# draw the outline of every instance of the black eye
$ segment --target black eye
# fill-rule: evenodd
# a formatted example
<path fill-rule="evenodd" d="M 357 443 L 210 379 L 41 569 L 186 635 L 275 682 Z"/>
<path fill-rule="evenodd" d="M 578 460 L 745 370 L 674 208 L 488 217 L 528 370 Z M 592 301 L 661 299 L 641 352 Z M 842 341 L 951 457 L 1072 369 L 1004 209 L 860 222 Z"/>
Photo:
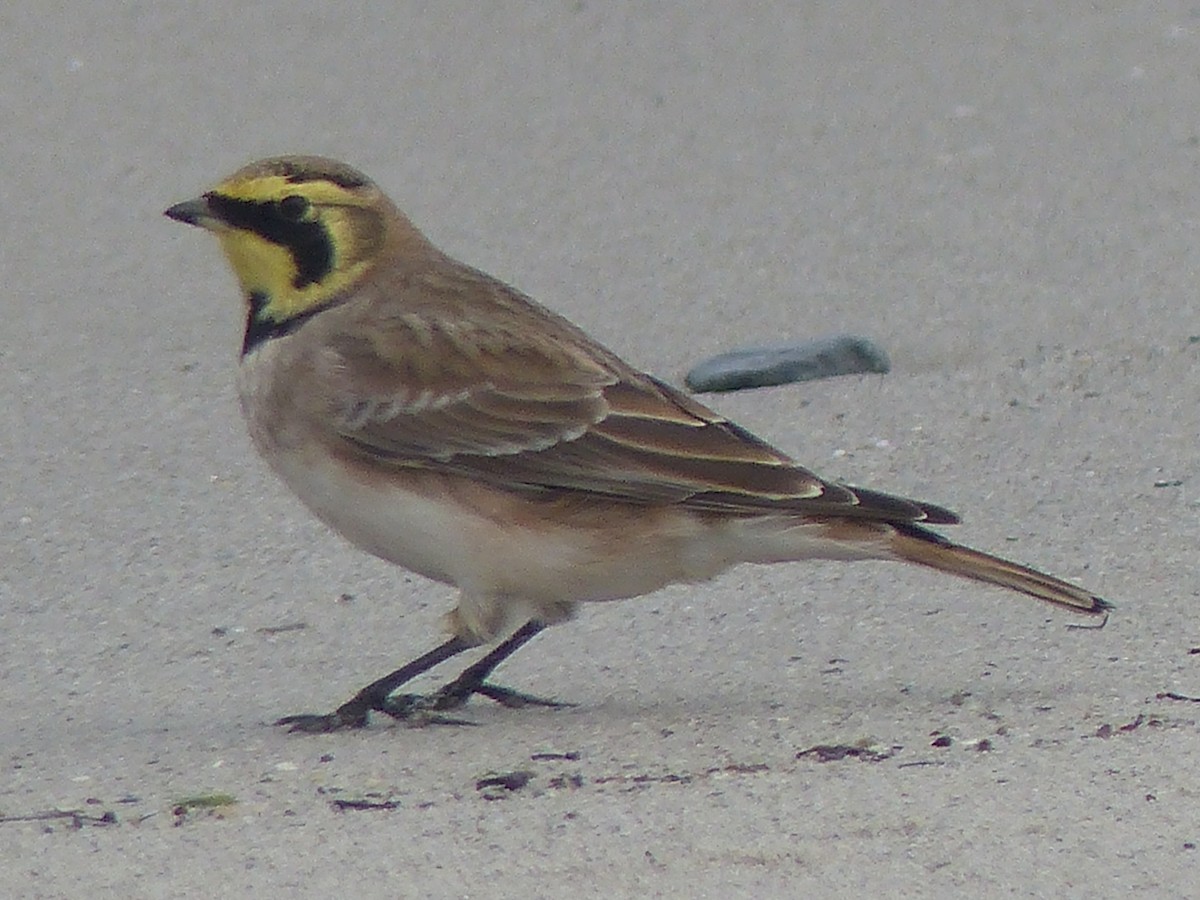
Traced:
<path fill-rule="evenodd" d="M 301 221 L 306 215 L 310 207 L 309 201 L 302 196 L 296 195 L 289 195 L 278 202 L 278 208 L 282 217 L 290 221 Z"/>

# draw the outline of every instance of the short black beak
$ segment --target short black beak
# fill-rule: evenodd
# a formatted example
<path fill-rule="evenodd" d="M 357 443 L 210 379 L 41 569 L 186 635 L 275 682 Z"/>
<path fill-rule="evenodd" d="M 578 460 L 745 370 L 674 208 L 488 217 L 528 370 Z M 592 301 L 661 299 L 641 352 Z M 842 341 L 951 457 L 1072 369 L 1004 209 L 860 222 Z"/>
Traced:
<path fill-rule="evenodd" d="M 210 210 L 207 198 L 201 197 L 173 205 L 164 212 L 166 216 L 176 221 L 201 227 L 207 227 L 216 218 Z"/>

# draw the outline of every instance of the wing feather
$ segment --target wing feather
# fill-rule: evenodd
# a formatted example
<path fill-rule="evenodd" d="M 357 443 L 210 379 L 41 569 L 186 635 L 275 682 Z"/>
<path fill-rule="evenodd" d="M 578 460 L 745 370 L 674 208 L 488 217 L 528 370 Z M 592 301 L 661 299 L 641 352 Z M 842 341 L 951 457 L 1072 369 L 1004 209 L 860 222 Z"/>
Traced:
<path fill-rule="evenodd" d="M 375 463 L 463 474 L 511 490 L 545 494 L 584 493 L 633 504 L 675 503 L 699 510 L 741 515 L 830 515 L 890 521 L 955 522 L 955 514 L 932 505 L 825 482 L 770 445 L 677 390 L 630 367 L 568 323 L 509 288 L 478 273 L 470 273 L 477 300 L 481 286 L 491 303 L 465 311 L 453 307 L 456 296 L 467 293 L 443 275 L 438 285 L 419 285 L 422 298 L 437 288 L 447 291 L 444 303 L 364 305 L 361 320 L 351 319 L 322 340 L 321 384 L 326 386 L 326 419 L 335 422 L 336 440 Z M 397 305 L 405 307 L 402 315 L 380 313 Z"/>

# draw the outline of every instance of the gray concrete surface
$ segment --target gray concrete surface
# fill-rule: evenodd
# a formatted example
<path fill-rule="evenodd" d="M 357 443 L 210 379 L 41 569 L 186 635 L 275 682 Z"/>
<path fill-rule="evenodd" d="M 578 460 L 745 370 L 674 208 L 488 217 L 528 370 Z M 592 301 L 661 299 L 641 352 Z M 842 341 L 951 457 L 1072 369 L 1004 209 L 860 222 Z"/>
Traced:
<path fill-rule="evenodd" d="M 1200 15 L 1194 4 L 712 3 L 510 3 L 286 4 L 25 4 L 0 12 L 0 310 L 0 629 L 0 895 L 30 897 L 1193 896 L 1200 840 L 1197 705 L 1158 694 L 1200 695 L 1197 319 Z M 1121 606 L 1103 631 L 1068 630 L 1069 616 L 1001 591 L 885 564 L 744 567 L 713 583 L 595 609 L 540 638 L 505 668 L 506 681 L 580 704 L 567 712 L 470 707 L 475 729 L 375 727 L 360 733 L 297 738 L 267 724 L 281 714 L 323 708 L 432 643 L 448 592 L 367 558 L 321 529 L 267 473 L 244 436 L 232 387 L 241 312 L 233 283 L 211 242 L 160 215 L 252 157 L 312 151 L 348 159 L 378 180 L 438 244 L 560 310 L 632 361 L 675 381 L 697 360 L 730 347 L 844 331 L 871 335 L 892 356 L 892 373 L 712 398 L 716 406 L 826 475 L 947 504 L 965 515 L 955 537 L 1080 580 Z M 796 754 L 814 745 L 863 742 L 887 758 L 820 762 Z M 491 772 L 532 771 L 526 787 L 491 801 L 475 785 Z M 237 799 L 229 808 L 174 814 L 182 798 L 220 792 Z M 337 812 L 346 798 L 395 807 Z"/>

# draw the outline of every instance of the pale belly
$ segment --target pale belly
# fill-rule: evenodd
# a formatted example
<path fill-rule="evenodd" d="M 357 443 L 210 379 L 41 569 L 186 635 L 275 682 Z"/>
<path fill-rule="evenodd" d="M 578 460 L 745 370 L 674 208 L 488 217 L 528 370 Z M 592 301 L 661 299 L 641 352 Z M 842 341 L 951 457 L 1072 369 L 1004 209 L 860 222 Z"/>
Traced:
<path fill-rule="evenodd" d="M 467 593 L 520 598 L 539 603 L 568 603 L 619 599 L 647 593 L 674 582 L 707 580 L 739 560 L 733 548 L 714 527 L 681 512 L 628 507 L 615 517 L 587 516 L 542 518 L 536 501 L 492 492 L 458 478 L 423 473 L 395 486 L 369 482 L 336 463 L 279 459 L 275 467 L 291 489 L 322 521 L 364 550 L 431 579 L 456 586 Z"/>
<path fill-rule="evenodd" d="M 678 508 L 608 504 L 600 497 L 576 514 L 459 478 L 422 472 L 414 477 L 370 480 L 333 461 L 278 459 L 275 468 L 291 488 L 320 519 L 362 549 L 426 577 L 456 586 L 467 593 L 491 595 L 551 604 L 610 600 L 642 595 L 671 583 L 704 581 L 740 562 L 767 563 L 815 558 L 870 559 L 888 555 L 872 542 L 856 545 L 824 538 L 822 527 L 774 519 L 715 519 Z"/>

